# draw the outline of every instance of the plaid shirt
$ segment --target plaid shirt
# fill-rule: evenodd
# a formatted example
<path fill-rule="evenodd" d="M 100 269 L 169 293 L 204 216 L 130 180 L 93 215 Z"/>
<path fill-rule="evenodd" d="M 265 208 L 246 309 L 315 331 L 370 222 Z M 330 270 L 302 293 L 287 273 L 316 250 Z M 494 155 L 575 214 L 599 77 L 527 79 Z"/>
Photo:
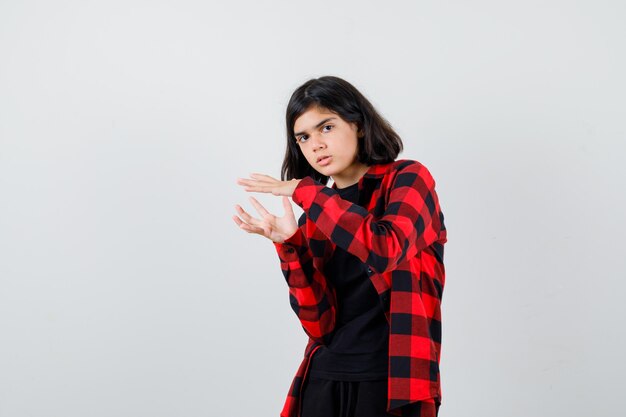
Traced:
<path fill-rule="evenodd" d="M 337 245 L 367 264 L 370 279 L 378 293 L 390 326 L 388 383 L 388 412 L 403 416 L 403 406 L 419 401 L 441 400 L 439 365 L 441 342 L 441 314 L 440 307 L 445 279 L 443 260 L 444 244 L 447 240 L 443 217 L 435 190 L 435 182 L 427 168 L 417 161 L 400 160 L 388 164 L 372 165 L 359 181 L 359 205 L 343 200 L 334 188 L 327 187 L 309 177 L 302 179 L 291 197 L 304 211 L 295 234 L 282 243 L 275 243 L 284 276 L 288 284 L 291 304 L 309 338 L 303 361 L 292 383 L 281 417 L 296 417 L 299 413 L 299 398 L 312 353 L 332 337 L 337 309 L 334 291 L 323 274 L 324 266 Z"/>

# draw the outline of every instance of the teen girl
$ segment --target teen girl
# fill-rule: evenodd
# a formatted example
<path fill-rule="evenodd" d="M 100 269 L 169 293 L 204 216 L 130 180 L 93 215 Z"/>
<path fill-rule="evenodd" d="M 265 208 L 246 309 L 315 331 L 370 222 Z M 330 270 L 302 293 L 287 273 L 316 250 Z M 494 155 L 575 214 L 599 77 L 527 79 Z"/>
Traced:
<path fill-rule="evenodd" d="M 441 400 L 439 365 L 441 344 L 441 302 L 445 276 L 443 259 L 446 230 L 433 179 L 427 168 L 415 160 L 395 160 L 402 148 L 401 139 L 358 90 L 340 78 L 328 76 L 310 80 L 295 90 L 287 106 L 287 147 L 280 180 L 259 173 L 237 181 L 246 191 L 269 193 L 282 197 L 285 213 L 281 218 L 270 213 L 254 197 L 249 199 L 261 217 L 255 218 L 237 204 L 234 220 L 244 231 L 261 235 L 274 242 L 290 295 L 290 303 L 309 338 L 303 361 L 292 384 L 281 417 L 327 417 L 436 416 Z M 305 211 L 297 222 L 288 196 Z M 334 179 L 331 187 L 326 186 L 329 178 Z"/>

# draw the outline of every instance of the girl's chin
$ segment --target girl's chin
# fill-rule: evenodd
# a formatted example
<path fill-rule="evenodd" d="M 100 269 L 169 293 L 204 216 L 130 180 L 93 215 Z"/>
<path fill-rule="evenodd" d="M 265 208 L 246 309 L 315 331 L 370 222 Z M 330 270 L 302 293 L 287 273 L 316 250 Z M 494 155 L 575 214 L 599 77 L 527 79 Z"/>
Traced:
<path fill-rule="evenodd" d="M 328 168 L 319 168 L 315 169 L 319 174 L 324 176 L 331 177 L 337 174 L 336 170 Z"/>

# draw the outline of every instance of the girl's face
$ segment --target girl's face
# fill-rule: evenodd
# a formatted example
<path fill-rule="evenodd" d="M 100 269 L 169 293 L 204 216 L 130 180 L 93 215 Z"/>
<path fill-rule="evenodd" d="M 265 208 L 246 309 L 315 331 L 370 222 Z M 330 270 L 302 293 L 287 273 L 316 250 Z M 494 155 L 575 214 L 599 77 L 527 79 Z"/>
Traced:
<path fill-rule="evenodd" d="M 309 164 L 319 173 L 326 176 L 332 177 L 338 188 L 344 188 L 357 182 L 367 170 L 368 166 L 357 161 L 357 156 L 359 136 L 358 127 L 355 123 L 346 122 L 337 114 L 321 107 L 312 107 L 296 119 L 294 126 L 294 135 L 297 143 Z"/>

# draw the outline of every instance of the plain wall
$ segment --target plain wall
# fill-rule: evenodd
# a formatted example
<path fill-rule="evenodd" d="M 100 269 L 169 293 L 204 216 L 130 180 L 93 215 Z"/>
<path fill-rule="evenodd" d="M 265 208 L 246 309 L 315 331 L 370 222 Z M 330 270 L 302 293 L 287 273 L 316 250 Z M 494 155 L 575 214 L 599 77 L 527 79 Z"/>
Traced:
<path fill-rule="evenodd" d="M 405 139 L 401 158 L 418 159 L 434 174 L 448 232 L 441 368 L 443 402 L 439 417 L 611 416 L 621 412 L 626 343 L 624 318 L 626 207 L 626 82 L 626 7 L 623 1 L 281 1 L 52 1 L 0 0 L 0 417 L 278 416 L 307 339 L 291 309 L 275 250 L 268 240 L 242 232 L 231 219 L 236 203 L 252 209 L 236 179 L 258 171 L 278 177 L 285 145 L 284 110 L 291 92 L 309 78 L 330 74 L 346 78 L 364 93 Z M 260 201 L 281 214 L 279 198 L 259 194 Z"/>

